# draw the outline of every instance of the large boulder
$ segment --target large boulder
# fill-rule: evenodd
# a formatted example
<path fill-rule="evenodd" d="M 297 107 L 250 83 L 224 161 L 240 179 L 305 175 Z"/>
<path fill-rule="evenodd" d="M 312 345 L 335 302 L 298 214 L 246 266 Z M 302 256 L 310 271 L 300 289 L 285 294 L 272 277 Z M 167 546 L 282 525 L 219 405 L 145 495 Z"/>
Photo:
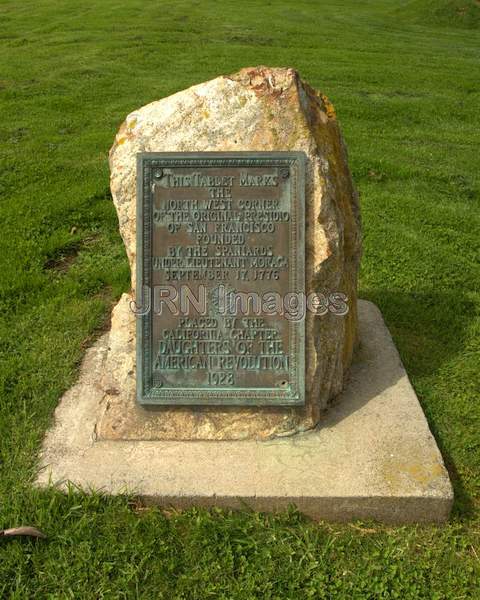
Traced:
<path fill-rule="evenodd" d="M 306 230 L 305 234 L 306 292 L 342 292 L 348 296 L 348 313 L 342 316 L 329 312 L 322 316 L 306 313 L 306 405 L 301 408 L 255 408 L 221 407 L 144 409 L 135 402 L 135 317 L 129 309 L 129 296 L 122 297 L 113 314 L 110 346 L 105 365 L 103 413 L 97 431 L 100 437 L 112 439 L 223 439 L 264 438 L 287 435 L 314 428 L 331 399 L 341 391 L 357 340 L 357 280 L 361 251 L 360 217 L 358 200 L 347 164 L 347 155 L 333 107 L 326 97 L 301 80 L 297 72 L 290 68 L 246 68 L 231 76 L 222 76 L 154 102 L 132 112 L 121 126 L 110 153 L 111 189 L 132 273 L 132 295 L 135 291 L 136 217 L 136 156 L 138 152 L 253 151 L 304 151 L 307 156 L 305 202 Z"/>

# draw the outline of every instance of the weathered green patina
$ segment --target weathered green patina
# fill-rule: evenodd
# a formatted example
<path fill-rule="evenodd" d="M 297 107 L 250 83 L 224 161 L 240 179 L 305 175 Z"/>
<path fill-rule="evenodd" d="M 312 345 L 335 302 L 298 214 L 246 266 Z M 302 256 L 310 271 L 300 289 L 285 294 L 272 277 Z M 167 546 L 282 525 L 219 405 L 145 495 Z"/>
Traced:
<path fill-rule="evenodd" d="M 137 398 L 142 405 L 209 405 L 282 406 L 303 405 L 305 401 L 304 315 L 305 293 L 304 215 L 305 155 L 301 152 L 214 152 L 208 153 L 144 153 L 138 155 L 137 190 Z"/>

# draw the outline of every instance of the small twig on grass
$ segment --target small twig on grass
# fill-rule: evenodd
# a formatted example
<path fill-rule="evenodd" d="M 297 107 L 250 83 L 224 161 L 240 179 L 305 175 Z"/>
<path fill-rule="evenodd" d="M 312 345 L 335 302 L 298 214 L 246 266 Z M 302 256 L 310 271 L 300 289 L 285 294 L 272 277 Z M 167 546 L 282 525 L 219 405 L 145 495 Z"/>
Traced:
<path fill-rule="evenodd" d="M 38 529 L 34 527 L 28 526 L 23 526 L 19 527 L 2 530 L 0 530 L 0 537 L 28 536 L 45 539 L 47 536 L 43 532 Z"/>

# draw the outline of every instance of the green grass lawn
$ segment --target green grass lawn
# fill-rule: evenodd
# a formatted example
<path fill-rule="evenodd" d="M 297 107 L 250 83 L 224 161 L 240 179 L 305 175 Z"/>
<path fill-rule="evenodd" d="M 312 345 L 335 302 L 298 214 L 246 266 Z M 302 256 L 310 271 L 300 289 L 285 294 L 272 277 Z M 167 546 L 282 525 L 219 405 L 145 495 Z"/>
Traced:
<path fill-rule="evenodd" d="M 49 540 L 0 539 L 0 596 L 7 598 L 186 598 L 190 599 L 417 598 L 480 598 L 480 317 L 479 203 L 480 197 L 480 4 L 478 0 L 251 0 L 247 1 L 47 0 L 0 0 L 0 270 L 1 276 L 0 527 L 33 524 L 47 532 Z M 352 171 L 362 199 L 365 247 L 359 294 L 380 305 L 450 471 L 456 496 L 452 518 L 447 526 L 389 528 L 371 523 L 336 525 L 310 523 L 293 510 L 275 517 L 248 512 L 196 511 L 177 513 L 143 508 L 132 499 L 43 492 L 31 488 L 39 447 L 61 393 L 74 382 L 84 350 L 107 324 L 112 305 L 129 284 L 129 270 L 109 193 L 108 150 L 125 115 L 137 107 L 209 78 L 255 64 L 293 67 L 334 101 L 348 146 Z"/>

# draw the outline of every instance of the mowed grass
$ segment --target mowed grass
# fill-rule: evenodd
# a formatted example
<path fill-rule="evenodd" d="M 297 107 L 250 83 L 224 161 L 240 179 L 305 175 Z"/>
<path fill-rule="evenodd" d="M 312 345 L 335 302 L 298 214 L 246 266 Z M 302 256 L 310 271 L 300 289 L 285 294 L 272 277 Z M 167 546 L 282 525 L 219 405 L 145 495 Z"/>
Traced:
<path fill-rule="evenodd" d="M 479 319 L 480 7 L 477 0 L 261 1 L 144 1 L 0 0 L 0 252 L 1 294 L 0 527 L 35 524 L 48 534 L 48 541 L 0 539 L 0 596 L 16 598 L 222 598 L 226 599 L 381 598 L 480 598 L 480 460 Z M 112 304 L 129 285 L 129 272 L 109 192 L 108 149 L 123 118 L 133 109 L 201 81 L 256 64 L 293 67 L 334 101 L 348 146 L 352 171 L 362 199 L 364 234 L 361 295 L 380 305 L 448 466 L 457 496 L 452 517 L 446 526 L 385 527 L 371 522 L 337 525 L 311 523 L 292 510 L 277 516 L 197 510 L 179 513 L 142 508 L 134 499 L 35 491 L 31 485 L 41 441 L 61 394 L 74 382 L 84 350 L 107 325 Z"/>

